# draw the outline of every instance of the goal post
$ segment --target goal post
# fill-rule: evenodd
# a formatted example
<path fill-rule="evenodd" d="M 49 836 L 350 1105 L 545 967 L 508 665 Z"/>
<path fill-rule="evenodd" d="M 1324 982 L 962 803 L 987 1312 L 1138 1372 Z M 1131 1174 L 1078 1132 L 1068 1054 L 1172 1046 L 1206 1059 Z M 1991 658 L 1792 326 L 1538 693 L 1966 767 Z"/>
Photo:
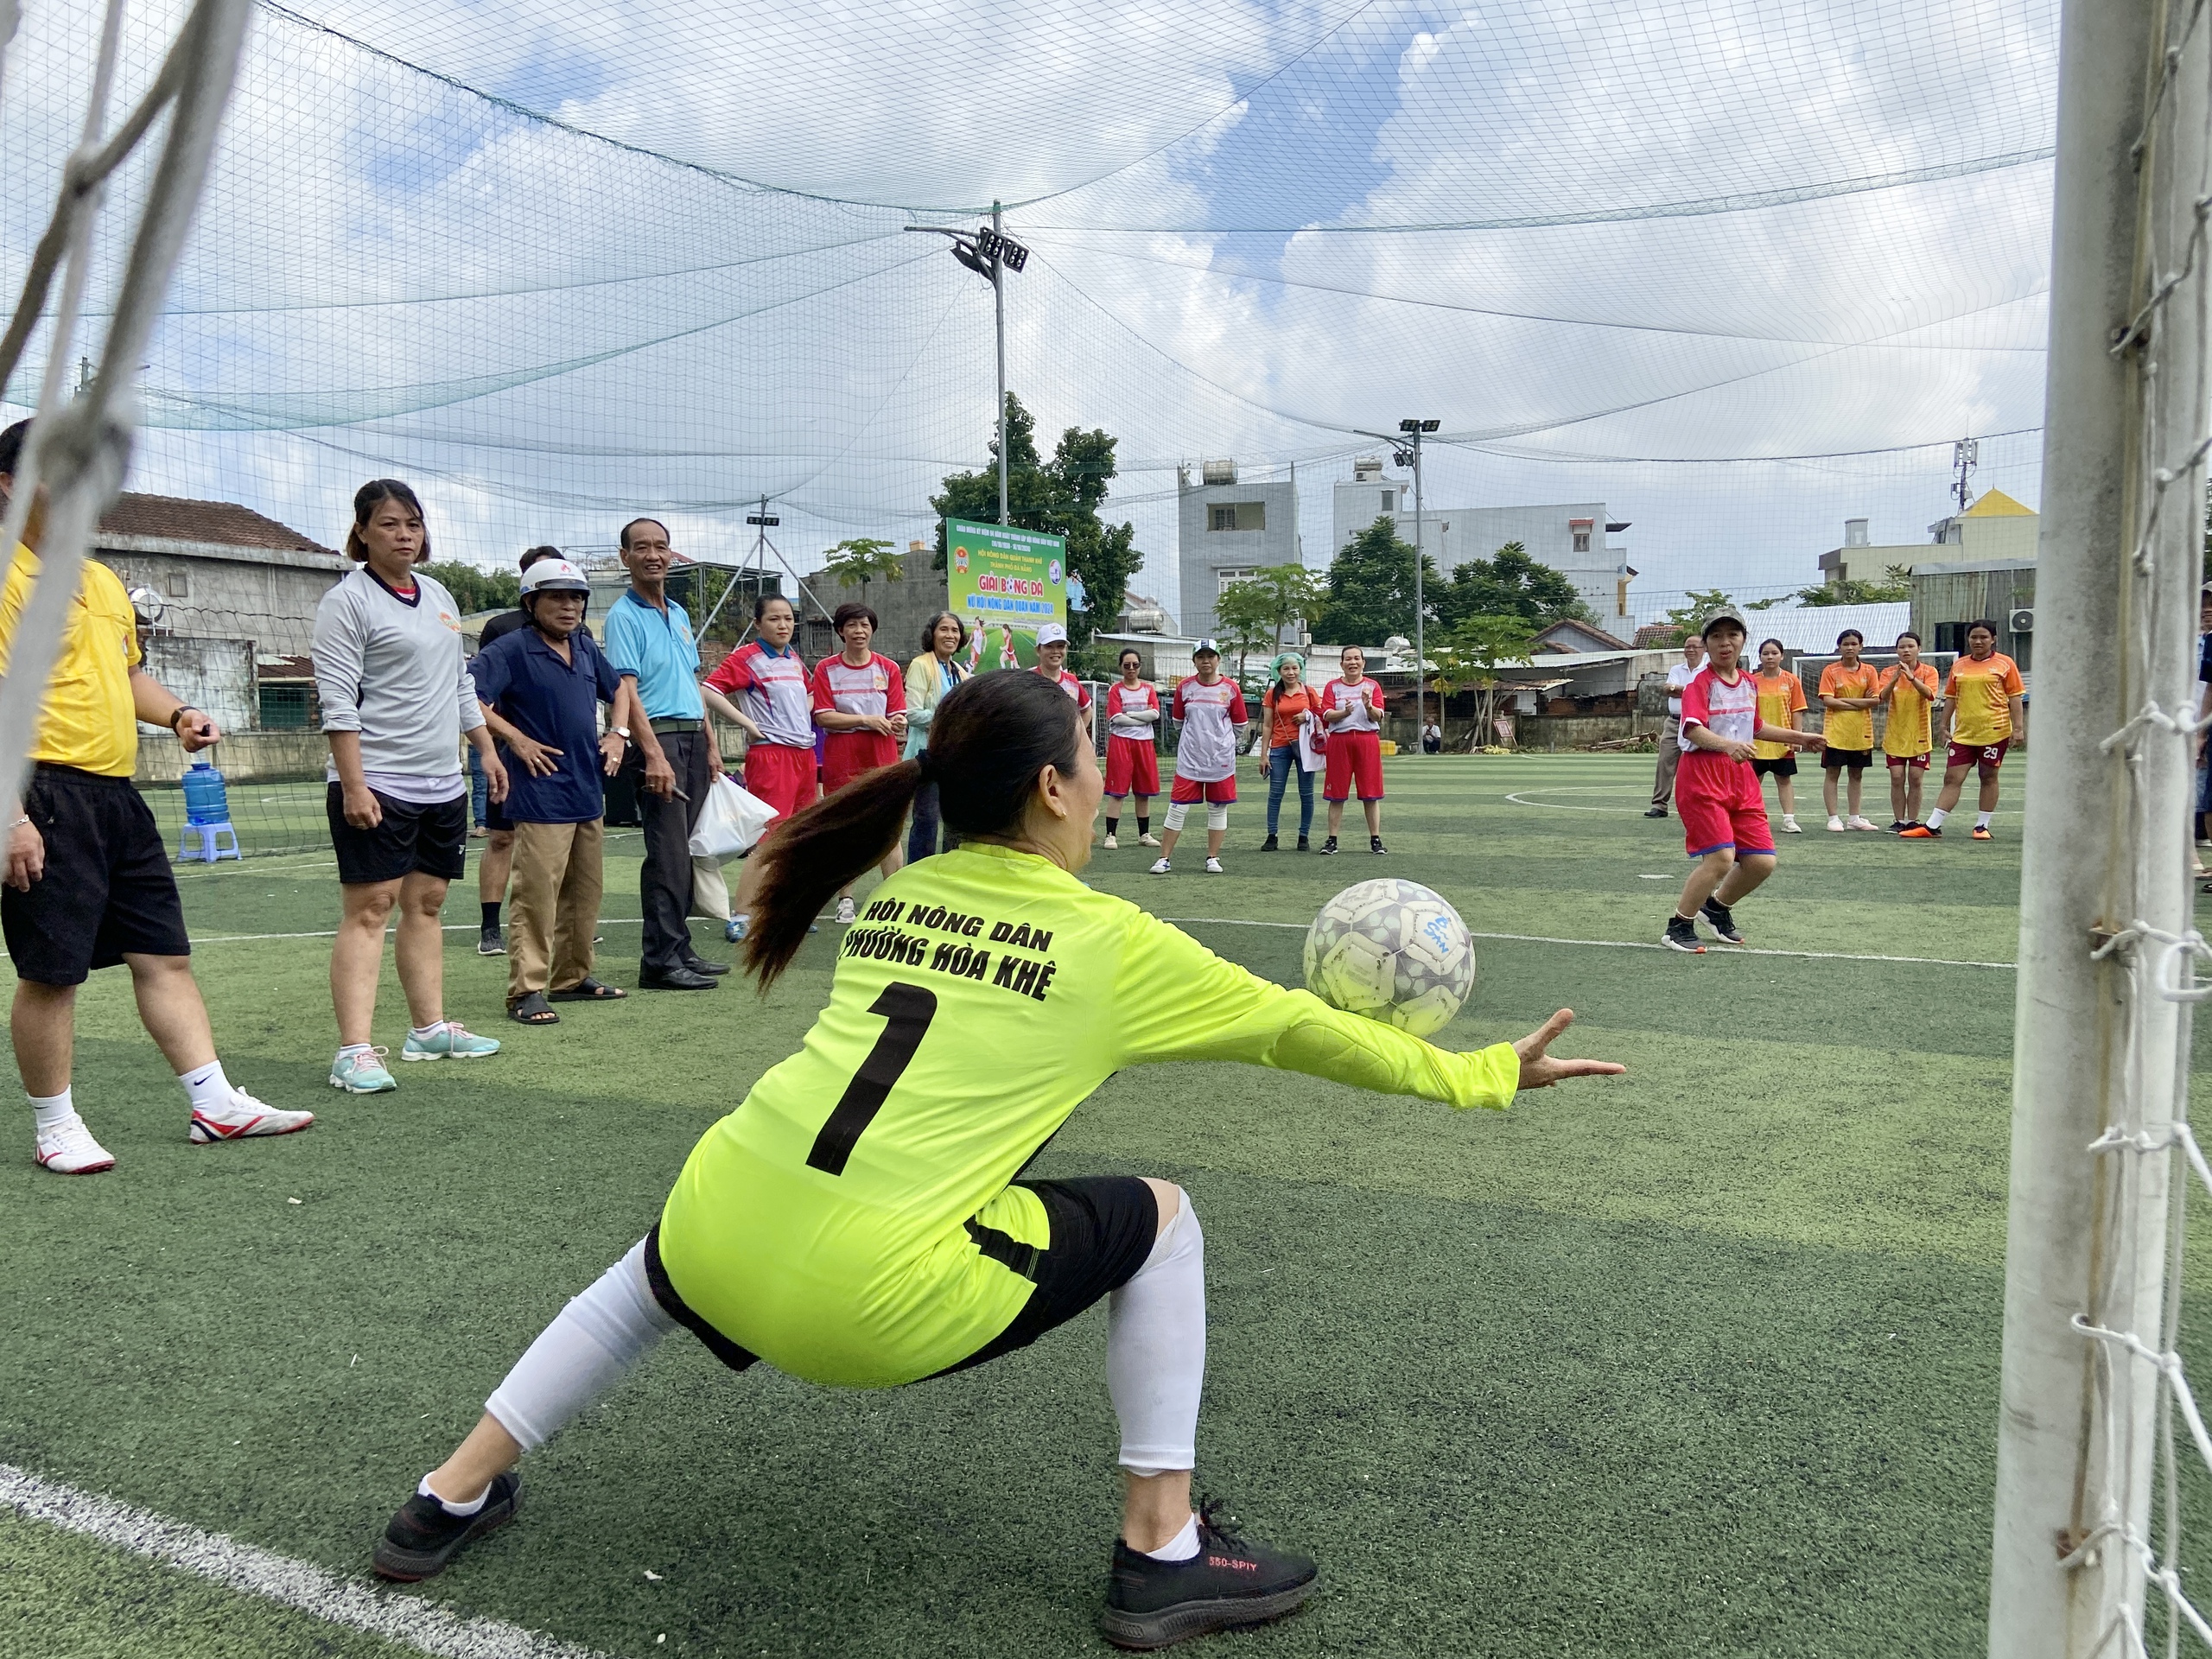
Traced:
<path fill-rule="evenodd" d="M 2175 1410 L 2194 1416 L 2173 1342 L 2179 1291 L 2181 1210 L 2193 1147 L 2186 1130 L 2190 1013 L 2198 957 L 2189 866 L 2196 731 L 2196 636 L 2212 388 L 2206 384 L 2208 84 L 2212 77 L 2212 24 L 2199 0 L 2068 0 L 2061 17 L 2056 185 L 2037 605 L 2075 643 L 2034 662 L 2024 849 L 2002 1374 L 1989 1628 L 1993 1659 L 2073 1659 L 2145 1653 L 2145 1621 L 2206 1635 L 2167 1566 L 2176 1547 Z"/>

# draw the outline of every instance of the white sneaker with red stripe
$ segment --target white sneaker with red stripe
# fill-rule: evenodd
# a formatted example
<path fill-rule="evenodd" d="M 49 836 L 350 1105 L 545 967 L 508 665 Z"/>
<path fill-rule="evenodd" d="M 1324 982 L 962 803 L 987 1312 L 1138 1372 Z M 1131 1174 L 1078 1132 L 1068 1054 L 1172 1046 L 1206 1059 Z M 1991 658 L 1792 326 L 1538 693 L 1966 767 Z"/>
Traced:
<path fill-rule="evenodd" d="M 303 1129 L 314 1123 L 314 1113 L 302 1110 L 278 1110 L 241 1090 L 233 1088 L 228 1104 L 211 1109 L 194 1109 L 188 1133 L 193 1144 L 207 1144 L 242 1138 L 284 1135 Z"/>
<path fill-rule="evenodd" d="M 95 1141 L 79 1116 L 72 1115 L 67 1122 L 35 1136 L 35 1162 L 47 1170 L 60 1174 L 86 1174 L 111 1170 L 116 1159 Z"/>

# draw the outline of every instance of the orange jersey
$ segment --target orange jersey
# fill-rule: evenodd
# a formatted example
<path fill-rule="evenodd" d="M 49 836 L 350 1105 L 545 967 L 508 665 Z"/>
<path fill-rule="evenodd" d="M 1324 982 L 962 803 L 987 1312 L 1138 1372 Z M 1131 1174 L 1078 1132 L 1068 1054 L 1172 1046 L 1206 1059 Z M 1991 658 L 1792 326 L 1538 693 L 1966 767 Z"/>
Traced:
<path fill-rule="evenodd" d="M 1847 668 L 1840 661 L 1824 666 L 1817 686 L 1821 697 L 1860 698 L 1876 696 L 1880 671 L 1862 659 L 1855 667 Z M 1872 711 L 1869 709 L 1825 710 L 1824 729 L 1829 747 L 1844 751 L 1871 751 L 1872 745 Z"/>
<path fill-rule="evenodd" d="M 2009 700 L 2024 694 L 2024 683 L 2016 664 L 2003 653 L 1995 652 L 1980 663 L 1963 655 L 1954 661 L 1944 694 L 1955 701 L 1951 741 L 1967 747 L 1990 746 L 2010 738 L 2013 734 Z"/>
<path fill-rule="evenodd" d="M 1909 674 L 1901 664 L 1884 671 L 1878 691 L 1889 699 L 1889 709 L 1882 747 L 1886 754 L 1906 758 L 1927 754 L 1932 750 L 1932 706 L 1940 695 L 1940 677 L 1934 665 L 1923 663 Z"/>
<path fill-rule="evenodd" d="M 1751 677 L 1757 688 L 1758 717 L 1760 726 L 1794 728 L 1796 715 L 1808 706 L 1802 683 L 1796 675 L 1783 671 L 1771 677 L 1755 672 Z M 1766 760 L 1777 759 L 1792 752 L 1791 747 L 1780 741 L 1753 741 L 1754 758 Z"/>

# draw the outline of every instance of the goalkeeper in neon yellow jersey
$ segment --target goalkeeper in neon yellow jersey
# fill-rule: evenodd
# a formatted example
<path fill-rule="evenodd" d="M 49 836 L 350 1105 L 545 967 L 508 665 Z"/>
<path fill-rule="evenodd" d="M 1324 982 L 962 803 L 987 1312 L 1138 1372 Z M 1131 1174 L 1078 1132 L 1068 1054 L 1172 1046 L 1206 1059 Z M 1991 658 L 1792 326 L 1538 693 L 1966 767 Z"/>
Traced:
<path fill-rule="evenodd" d="M 1573 1016 L 1564 1009 L 1529 1038 L 1469 1054 L 1452 1053 L 1249 975 L 1148 913 L 1080 882 L 1103 784 L 1076 706 L 1051 681 L 997 672 L 963 683 L 941 702 L 924 755 L 873 772 L 793 817 L 768 847 L 747 963 L 766 986 L 790 963 L 825 900 L 892 846 L 919 784 L 933 780 L 958 849 L 907 867 L 879 886 L 842 944 L 830 1001 L 797 1053 L 773 1068 L 695 1147 L 652 1232 L 560 1314 L 495 1389 L 476 1428 L 394 1516 L 375 1554 L 378 1573 L 400 1580 L 432 1576 L 465 1544 L 515 1513 L 518 1459 L 605 1395 L 638 1357 L 680 1325 L 740 1370 L 758 1361 L 826 1385 L 891 1387 L 975 1364 L 1027 1344 L 1103 1298 L 1110 1299 L 1108 1370 L 1127 1488 L 1103 1630 L 1117 1644 L 1146 1649 L 1288 1612 L 1313 1591 L 1315 1566 L 1189 1505 L 1205 1343 L 1203 1236 L 1187 1194 L 1169 1182 L 1135 1177 L 1020 1180 L 1017 1174 L 1083 1100 L 1121 1066 L 1168 1059 L 1243 1060 L 1465 1107 L 1505 1107 L 1516 1090 L 1623 1068 L 1545 1053 Z"/>

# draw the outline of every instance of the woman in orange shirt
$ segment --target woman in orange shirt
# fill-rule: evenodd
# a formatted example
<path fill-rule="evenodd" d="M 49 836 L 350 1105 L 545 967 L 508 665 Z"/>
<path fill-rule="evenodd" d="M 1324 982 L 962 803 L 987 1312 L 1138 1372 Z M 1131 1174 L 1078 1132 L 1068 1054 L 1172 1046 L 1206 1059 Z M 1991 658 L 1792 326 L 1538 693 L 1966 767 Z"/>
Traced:
<path fill-rule="evenodd" d="M 1302 682 L 1302 660 L 1288 652 L 1278 656 L 1271 665 L 1276 678 L 1262 697 L 1262 709 L 1268 721 L 1268 792 L 1266 836 L 1261 851 L 1280 850 L 1277 832 L 1280 810 L 1289 776 L 1294 772 L 1300 786 L 1300 816 L 1295 849 L 1306 852 L 1313 807 L 1313 773 L 1303 763 L 1300 741 L 1300 730 L 1313 715 L 1316 704 Z"/>
<path fill-rule="evenodd" d="M 1763 725 L 1795 729 L 1798 715 L 1808 706 L 1800 677 L 1782 669 L 1785 646 L 1777 638 L 1763 640 L 1758 649 L 1759 665 L 1754 678 L 1757 691 L 1758 722 Z M 1752 765 L 1757 777 L 1773 776 L 1783 815 L 1781 829 L 1783 833 L 1802 833 L 1794 814 L 1794 780 L 1797 769 L 1796 755 L 1788 743 L 1755 741 L 1752 746 Z"/>

